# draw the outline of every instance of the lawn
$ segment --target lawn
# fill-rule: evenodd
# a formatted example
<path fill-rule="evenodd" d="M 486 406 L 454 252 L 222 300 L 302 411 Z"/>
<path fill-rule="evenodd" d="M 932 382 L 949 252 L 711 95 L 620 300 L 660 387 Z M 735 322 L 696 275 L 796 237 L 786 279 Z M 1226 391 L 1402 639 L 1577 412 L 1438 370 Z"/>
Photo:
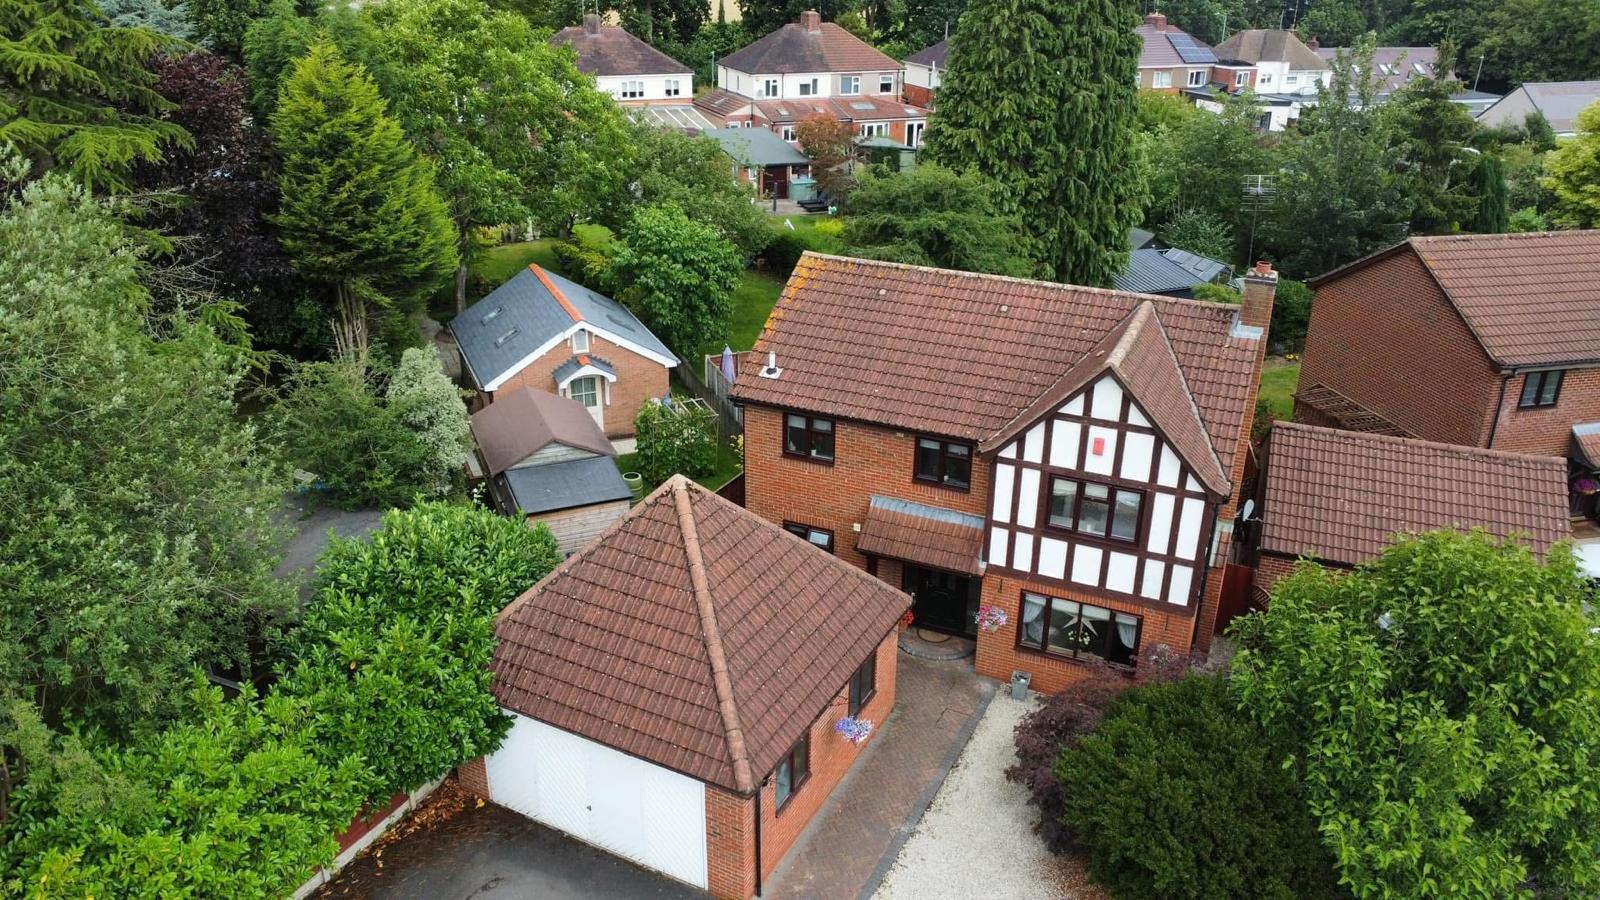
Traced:
<path fill-rule="evenodd" d="M 709 490 L 716 491 L 742 472 L 740 457 L 727 440 L 719 442 L 719 450 L 716 470 L 711 476 L 693 479 Z M 618 469 L 623 472 L 637 471 L 636 464 L 637 453 L 618 455 L 617 460 Z M 645 482 L 645 494 L 655 489 L 658 485 Z"/>
<path fill-rule="evenodd" d="M 748 269 L 742 276 L 741 281 L 734 294 L 734 306 L 728 335 L 708 342 L 698 349 L 701 355 L 720 353 L 725 343 L 737 352 L 752 348 L 781 293 L 783 282 L 768 274 Z M 698 367 L 698 358 L 693 363 Z"/>
<path fill-rule="evenodd" d="M 1299 363 L 1280 358 L 1268 358 L 1263 369 L 1259 393 L 1259 400 L 1266 403 L 1270 409 L 1273 419 L 1291 419 L 1293 411 L 1293 395 L 1296 389 L 1300 368 Z"/>
<path fill-rule="evenodd" d="M 553 250 L 554 239 L 545 239 L 536 241 L 505 244 L 484 250 L 469 268 L 467 304 L 472 304 L 484 296 L 482 285 L 487 285 L 489 290 L 499 286 L 531 262 L 537 262 L 542 267 L 561 274 L 558 262 Z M 446 323 L 455 316 L 454 283 L 452 279 L 435 294 L 430 305 L 430 315 L 442 323 Z"/>

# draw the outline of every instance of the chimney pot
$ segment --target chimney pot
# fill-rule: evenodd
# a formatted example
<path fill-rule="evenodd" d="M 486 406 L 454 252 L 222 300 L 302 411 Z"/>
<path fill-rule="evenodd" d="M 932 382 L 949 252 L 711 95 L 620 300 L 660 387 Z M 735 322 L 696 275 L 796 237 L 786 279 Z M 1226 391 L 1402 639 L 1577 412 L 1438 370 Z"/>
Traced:
<path fill-rule="evenodd" d="M 1145 16 L 1144 23 L 1158 30 L 1165 30 L 1167 25 L 1167 18 L 1162 12 L 1152 12 Z"/>
<path fill-rule="evenodd" d="M 807 10 L 802 12 L 799 18 L 799 23 L 807 32 L 814 32 L 820 30 L 821 18 L 820 13 L 815 10 Z"/>
<path fill-rule="evenodd" d="M 595 13 L 586 13 L 583 18 L 583 27 L 586 32 L 592 34 L 598 33 L 600 26 L 600 16 Z"/>

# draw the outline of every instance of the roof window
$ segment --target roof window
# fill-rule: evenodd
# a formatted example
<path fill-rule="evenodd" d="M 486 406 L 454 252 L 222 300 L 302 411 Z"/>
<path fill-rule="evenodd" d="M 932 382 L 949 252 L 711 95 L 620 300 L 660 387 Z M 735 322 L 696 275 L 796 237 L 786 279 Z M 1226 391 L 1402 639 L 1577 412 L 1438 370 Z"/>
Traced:
<path fill-rule="evenodd" d="M 486 324 L 502 314 L 504 310 L 504 306 L 497 306 L 482 317 L 479 324 Z"/>
<path fill-rule="evenodd" d="M 495 341 L 495 346 L 498 347 L 502 346 L 509 341 L 519 333 L 519 328 L 512 328 Z"/>

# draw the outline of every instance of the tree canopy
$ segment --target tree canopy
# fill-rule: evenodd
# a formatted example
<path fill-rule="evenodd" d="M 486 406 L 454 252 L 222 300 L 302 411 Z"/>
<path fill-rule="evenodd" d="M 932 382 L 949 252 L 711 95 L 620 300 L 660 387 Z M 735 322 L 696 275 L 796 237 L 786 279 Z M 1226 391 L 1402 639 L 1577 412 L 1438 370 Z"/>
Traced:
<path fill-rule="evenodd" d="M 1600 228 L 1600 101 L 1582 110 L 1578 118 L 1578 136 L 1559 144 L 1546 160 L 1547 177 L 1543 183 L 1554 195 L 1553 220 L 1564 228 Z"/>
<path fill-rule="evenodd" d="M 635 216 L 613 258 L 610 282 L 618 286 L 617 297 L 635 311 L 668 345 L 687 353 L 726 334 L 732 310 L 732 295 L 743 270 L 743 261 L 735 247 L 709 226 L 691 221 L 678 207 L 667 205 L 641 208 Z"/>
<path fill-rule="evenodd" d="M 1027 252 L 1031 243 L 1018 214 L 1003 211 L 996 186 L 977 173 L 958 173 L 929 163 L 905 171 L 865 175 L 849 198 L 843 239 L 856 255 L 905 263 L 1021 277 L 1033 276 L 1036 265 Z"/>

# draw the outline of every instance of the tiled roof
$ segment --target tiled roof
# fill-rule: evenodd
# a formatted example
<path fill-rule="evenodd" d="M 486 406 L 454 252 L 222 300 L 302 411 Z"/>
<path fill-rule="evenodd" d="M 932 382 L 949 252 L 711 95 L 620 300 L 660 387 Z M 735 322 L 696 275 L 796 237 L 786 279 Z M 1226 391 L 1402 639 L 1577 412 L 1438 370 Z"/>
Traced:
<path fill-rule="evenodd" d="M 1600 466 L 1600 422 L 1575 424 L 1571 429 L 1572 445 L 1575 457 L 1593 467 Z"/>
<path fill-rule="evenodd" d="M 1435 47 L 1394 47 L 1374 47 L 1372 63 L 1379 79 L 1377 91 L 1380 95 L 1391 94 L 1415 79 L 1430 79 L 1434 77 L 1437 52 Z M 1323 60 L 1331 62 L 1341 54 L 1349 55 L 1352 48 L 1320 47 L 1315 51 Z"/>
<path fill-rule="evenodd" d="M 1287 555 L 1303 555 L 1334 563 L 1357 564 L 1379 556 L 1397 532 L 1480 527 L 1498 536 L 1524 534 L 1535 551 L 1542 553 L 1555 542 L 1569 537 L 1565 460 L 1280 422 L 1273 424 L 1268 450 L 1261 528 L 1260 550 Z"/>
<path fill-rule="evenodd" d="M 1217 56 L 1209 46 L 1174 26 L 1167 24 L 1165 16 L 1151 13 L 1136 30 L 1143 42 L 1138 65 L 1142 68 L 1192 66 L 1208 66 L 1218 62 Z"/>
<path fill-rule="evenodd" d="M 631 499 L 631 491 L 623 479 L 614 459 L 606 455 L 513 468 L 499 476 L 519 510 L 526 514 L 539 514 Z"/>
<path fill-rule="evenodd" d="M 732 392 L 740 401 L 792 408 L 978 442 L 990 441 L 1079 363 L 1142 303 L 1149 303 L 1195 402 L 1197 412 L 1224 472 L 1232 470 L 1260 339 L 1234 332 L 1236 306 L 808 253 L 801 258 L 752 353 L 746 357 Z M 768 350 L 774 352 L 783 374 L 775 380 L 758 376 Z"/>
<path fill-rule="evenodd" d="M 811 29 L 800 23 L 789 23 L 719 60 L 717 65 L 753 75 L 815 73 L 840 73 L 899 70 L 900 64 L 835 23 L 824 22 Z"/>
<path fill-rule="evenodd" d="M 750 794 L 894 626 L 911 602 L 904 593 L 677 475 L 591 544 L 509 605 L 497 619 L 492 688 L 501 706 L 731 791 Z"/>
<path fill-rule="evenodd" d="M 1546 120 L 1557 135 L 1568 135 L 1577 133 L 1577 117 L 1584 109 L 1600 100 L 1600 81 L 1525 83 L 1500 101 L 1507 105 L 1502 108 L 1490 107 L 1479 116 L 1489 125 L 1520 125 L 1527 111 L 1537 110 Z M 1505 114 L 1513 109 L 1517 114 L 1514 118 Z"/>
<path fill-rule="evenodd" d="M 870 498 L 868 511 L 862 525 L 856 548 L 860 553 L 909 561 L 963 574 L 978 575 L 982 573 L 981 556 L 983 536 L 983 521 L 981 517 L 905 500 L 874 495 Z"/>
<path fill-rule="evenodd" d="M 1223 60 L 1236 60 L 1254 64 L 1264 61 L 1288 63 L 1292 70 L 1313 70 L 1324 71 L 1330 68 L 1327 61 L 1298 38 L 1293 32 L 1274 29 L 1248 29 L 1235 34 L 1214 48 L 1216 55 Z"/>
<path fill-rule="evenodd" d="M 1401 437 L 1410 437 L 1409 432 L 1377 413 L 1322 383 L 1318 382 L 1294 394 L 1296 402 L 1306 405 L 1335 422 L 1344 430 Z"/>
<path fill-rule="evenodd" d="M 947 38 L 910 56 L 904 61 L 909 65 L 913 64 L 931 68 L 943 69 L 947 66 L 949 43 L 949 39 Z"/>
<path fill-rule="evenodd" d="M 554 45 L 571 45 L 577 51 L 579 71 L 599 76 L 690 74 L 693 70 L 619 27 L 599 25 L 597 21 L 561 29 L 549 40 Z"/>
<path fill-rule="evenodd" d="M 755 103 L 753 99 L 722 88 L 716 88 L 693 99 L 693 105 L 720 117 L 741 114 Z"/>
<path fill-rule="evenodd" d="M 1407 247 L 1415 252 L 1480 341 L 1488 355 L 1503 366 L 1512 367 L 1600 361 L 1600 278 L 1595 274 L 1600 263 L 1600 230 L 1514 234 L 1417 237 L 1313 280 L 1317 286 L 1356 268 L 1372 265 Z"/>
<path fill-rule="evenodd" d="M 756 106 L 773 124 L 797 122 L 817 114 L 828 115 L 840 121 L 873 121 L 909 118 L 924 118 L 930 115 L 928 110 L 902 101 L 895 97 L 865 94 L 861 96 L 757 101 Z"/>
<path fill-rule="evenodd" d="M 471 416 L 471 430 L 492 476 L 510 468 L 551 443 L 557 443 L 607 456 L 616 455 L 612 445 L 588 411 L 578 401 L 523 387 L 499 394 L 493 402 Z"/>

